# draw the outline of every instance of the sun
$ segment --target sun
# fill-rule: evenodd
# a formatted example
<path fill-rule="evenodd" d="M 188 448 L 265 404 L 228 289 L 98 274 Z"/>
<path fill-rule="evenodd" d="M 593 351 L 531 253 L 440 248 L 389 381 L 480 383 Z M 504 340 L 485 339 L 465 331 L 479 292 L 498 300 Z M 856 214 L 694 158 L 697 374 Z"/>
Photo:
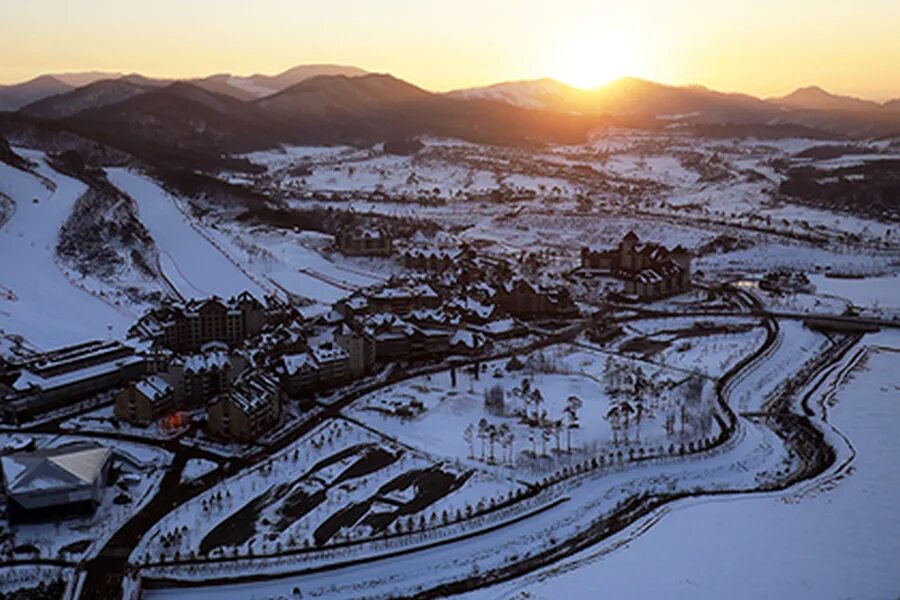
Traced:
<path fill-rule="evenodd" d="M 580 36 L 563 40 L 556 49 L 554 63 L 551 68 L 552 74 L 555 78 L 569 85 L 585 89 L 594 88 L 619 78 L 637 75 L 641 70 L 639 53 L 630 39 L 622 35 L 612 34 Z"/>

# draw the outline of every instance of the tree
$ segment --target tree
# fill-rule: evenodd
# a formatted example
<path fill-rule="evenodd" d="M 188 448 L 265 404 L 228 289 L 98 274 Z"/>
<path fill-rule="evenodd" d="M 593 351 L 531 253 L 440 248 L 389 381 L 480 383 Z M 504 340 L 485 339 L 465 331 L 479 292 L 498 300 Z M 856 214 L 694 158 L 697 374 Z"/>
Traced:
<path fill-rule="evenodd" d="M 468 446 L 470 459 L 474 458 L 474 429 L 471 423 L 464 429 L 464 438 Z"/>
<path fill-rule="evenodd" d="M 567 429 L 567 452 L 571 453 L 571 430 L 579 426 L 578 416 L 578 412 L 584 404 L 579 397 L 573 395 L 568 397 L 565 412 L 569 421 Z"/>
<path fill-rule="evenodd" d="M 546 456 L 547 454 L 546 446 L 549 439 L 551 435 L 551 425 L 546 425 L 541 428 L 542 456 Z"/>
<path fill-rule="evenodd" d="M 550 426 L 551 431 L 555 439 L 556 451 L 558 455 L 561 451 L 561 435 L 563 427 L 563 423 L 562 420 L 556 420 L 551 423 Z"/>
<path fill-rule="evenodd" d="M 540 408 L 541 405 L 544 401 L 543 395 L 538 388 L 534 388 L 531 394 L 532 400 L 535 409 L 535 413 L 534 420 L 539 424 L 541 423 L 540 414 L 541 413 Z"/>
<path fill-rule="evenodd" d="M 506 423 L 502 423 L 497 429 L 497 433 L 500 444 L 504 451 L 503 456 L 504 456 L 503 461 L 506 462 L 510 453 L 512 432 L 510 428 Z"/>
<path fill-rule="evenodd" d="M 523 396 L 527 396 L 529 394 L 530 390 L 530 382 L 528 378 L 527 377 L 522 380 L 520 386 Z"/>
<path fill-rule="evenodd" d="M 486 428 L 486 432 L 489 442 L 490 453 L 489 460 L 491 464 L 495 464 L 494 445 L 497 441 L 498 437 L 498 428 L 493 424 L 489 424 Z"/>
<path fill-rule="evenodd" d="M 636 426 L 636 438 L 639 443 L 640 441 L 640 425 L 644 412 L 644 408 L 642 403 L 638 402 L 634 404 L 634 419 Z"/>
<path fill-rule="evenodd" d="M 487 431 L 488 423 L 485 418 L 481 418 L 478 423 L 478 430 L 477 434 L 481 442 L 481 459 L 484 460 L 485 456 L 485 444 L 487 436 Z"/>

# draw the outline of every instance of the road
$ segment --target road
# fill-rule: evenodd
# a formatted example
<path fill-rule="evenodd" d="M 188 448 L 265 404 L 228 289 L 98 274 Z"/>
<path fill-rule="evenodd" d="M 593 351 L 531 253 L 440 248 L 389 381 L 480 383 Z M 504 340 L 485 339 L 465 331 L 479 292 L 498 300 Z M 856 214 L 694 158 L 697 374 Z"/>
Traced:
<path fill-rule="evenodd" d="M 283 594 L 289 598 L 294 587 L 311 596 L 327 592 L 347 597 L 361 593 L 434 597 L 461 592 L 516 577 L 601 542 L 630 523 L 672 501 L 697 496 L 755 493 L 782 489 L 821 473 L 835 458 L 816 427 L 804 416 L 790 412 L 795 392 L 849 352 L 856 340 L 848 338 L 848 343 L 837 345 L 799 374 L 795 387 L 784 391 L 764 409 L 765 418 L 738 415 L 734 434 L 723 447 L 687 460 L 673 459 L 590 473 L 559 485 L 560 503 L 535 516 L 489 533 L 413 552 L 315 570 L 305 569 L 286 565 L 267 567 L 261 562 L 255 573 L 243 575 L 222 571 L 201 583 L 145 580 L 148 598 L 207 599 L 217 597 L 246 597 Z M 776 480 L 760 483 L 756 476 L 780 469 L 782 452 L 760 450 L 774 445 L 780 448 L 788 445 L 800 458 L 793 470 Z M 647 495 L 635 494 L 634 490 L 650 491 Z M 667 488 L 671 482 L 677 482 L 674 491 Z M 708 489 L 695 489 L 699 482 Z"/>
<path fill-rule="evenodd" d="M 184 448 L 175 441 L 159 444 L 176 453 L 171 470 L 165 476 L 157 494 L 143 509 L 115 533 L 94 559 L 86 561 L 82 566 L 86 575 L 82 598 L 120 598 L 122 576 L 133 568 L 127 563 L 130 551 L 158 520 L 172 509 L 231 476 L 264 460 L 271 454 L 293 442 L 325 421 L 339 415 L 340 410 L 357 398 L 378 388 L 395 383 L 397 379 L 375 382 L 370 386 L 361 387 L 340 397 L 269 447 L 261 448 L 249 456 L 232 460 L 217 471 L 201 479 L 198 485 L 180 484 L 181 472 L 188 458 L 201 456 L 202 450 Z M 673 312 L 641 310 L 639 315 L 623 319 L 647 318 L 721 316 L 751 316 L 764 318 L 771 324 L 778 318 L 805 319 L 810 315 L 789 313 L 775 313 L 762 310 L 758 305 L 749 304 L 748 312 L 718 311 Z M 596 543 L 624 523 L 621 515 L 610 520 L 597 530 L 592 524 L 588 537 L 583 531 L 554 551 L 552 561 L 564 547 L 573 552 L 587 544 Z M 766 343 L 752 356 L 739 363 L 722 381 L 727 380 L 742 370 L 760 355 L 772 341 L 771 329 Z M 509 542 L 533 531 L 530 521 L 511 528 Z M 723 408 L 733 424 L 738 418 L 721 396 L 724 386 L 721 380 L 718 387 Z M 507 565 L 497 573 L 510 573 L 523 567 L 514 565 Z M 563 509 L 557 507 L 548 518 L 561 518 Z M 462 577 L 457 585 L 474 585 L 470 577 Z M 368 567 L 353 567 L 355 573 L 369 574 Z M 859 322 L 859 318 L 840 316 L 840 321 Z M 385 567 L 384 561 L 378 560 L 375 568 L 381 573 Z M 631 508 L 635 511 L 651 510 L 642 504 Z M 530 557 L 529 568 L 536 568 L 536 557 Z M 590 496 L 581 499 L 587 504 L 596 499 Z M 477 585 L 483 585 L 484 575 L 479 575 Z M 476 537 L 469 543 L 478 545 L 481 541 Z M 435 370 L 444 369 L 446 365 L 435 365 Z M 401 562 L 405 565 L 411 559 L 407 557 Z M 436 557 L 426 552 L 425 557 Z M 442 554 L 441 548 L 433 551 Z M 575 538 L 583 540 L 575 544 Z"/>

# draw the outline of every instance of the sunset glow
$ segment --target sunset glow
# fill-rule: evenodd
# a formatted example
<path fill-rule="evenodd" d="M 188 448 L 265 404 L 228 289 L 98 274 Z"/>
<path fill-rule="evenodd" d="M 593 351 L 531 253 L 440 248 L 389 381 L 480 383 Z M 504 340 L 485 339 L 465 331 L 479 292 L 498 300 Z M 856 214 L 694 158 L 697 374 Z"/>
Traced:
<path fill-rule="evenodd" d="M 622 77 L 645 73 L 646 69 L 641 63 L 641 50 L 625 35 L 613 33 L 604 33 L 593 35 L 585 35 L 561 42 L 556 57 L 557 64 L 550 69 L 549 75 L 567 84 L 584 89 L 596 87 Z"/>
<path fill-rule="evenodd" d="M 900 54 L 900 3 L 893 0 L 863 0 L 857 3 L 804 0 L 788 2 L 718 2 L 703 0 L 681 3 L 646 0 L 624 3 L 603 0 L 419 2 L 382 0 L 376 10 L 364 0 L 339 0 L 327 3 L 301 3 L 284 0 L 132 3 L 96 0 L 73 3 L 56 0 L 36 0 L 32 2 L 4 2 L 0 24 L 0 83 L 21 81 L 43 73 L 96 69 L 167 77 L 189 77 L 221 72 L 242 74 L 278 72 L 298 64 L 324 62 L 352 65 L 376 72 L 387 72 L 436 91 L 519 79 L 553 76 L 577 86 L 593 86 L 625 74 L 679 85 L 700 83 L 715 89 L 746 92 L 762 96 L 787 93 L 799 85 L 817 84 L 839 93 L 884 99 L 900 95 L 895 65 Z"/>

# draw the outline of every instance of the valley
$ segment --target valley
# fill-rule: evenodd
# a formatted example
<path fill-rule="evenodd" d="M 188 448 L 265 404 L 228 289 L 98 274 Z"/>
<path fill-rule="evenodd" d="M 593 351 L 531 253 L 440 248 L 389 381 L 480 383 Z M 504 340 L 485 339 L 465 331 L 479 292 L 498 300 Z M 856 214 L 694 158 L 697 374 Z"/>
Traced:
<path fill-rule="evenodd" d="M 0 522 L 0 594 L 52 589 L 66 598 L 550 598 L 567 589 L 585 596 L 643 597 L 677 592 L 748 597 L 784 592 L 807 599 L 833 592 L 879 597 L 895 591 L 890 537 L 865 545 L 897 522 L 890 500 L 890 430 L 896 419 L 900 257 L 895 162 L 900 160 L 898 135 L 865 133 L 890 109 L 878 103 L 849 118 L 815 90 L 766 101 L 683 87 L 652 98 L 653 115 L 625 115 L 611 90 L 580 94 L 549 84 L 432 93 L 387 75 L 310 69 L 269 77 L 221 76 L 178 82 L 113 77 L 66 89 L 0 114 L 0 134 L 10 142 L 0 155 L 0 438 L 8 518 Z M 55 508 L 57 479 L 89 496 L 87 509 L 48 518 L 33 502 Z M 722 563 L 730 559 L 780 576 L 750 580 Z M 613 88 L 651 95 L 651 83 L 627 79 Z M 750 133 L 711 135 L 706 127 L 738 125 Z M 771 121 L 772 110 L 790 114 L 790 134 Z M 867 574 L 865 585 L 842 585 L 856 568 Z M 827 573 L 815 555 L 842 567 Z M 779 524 L 758 532 L 760 518 Z"/>

